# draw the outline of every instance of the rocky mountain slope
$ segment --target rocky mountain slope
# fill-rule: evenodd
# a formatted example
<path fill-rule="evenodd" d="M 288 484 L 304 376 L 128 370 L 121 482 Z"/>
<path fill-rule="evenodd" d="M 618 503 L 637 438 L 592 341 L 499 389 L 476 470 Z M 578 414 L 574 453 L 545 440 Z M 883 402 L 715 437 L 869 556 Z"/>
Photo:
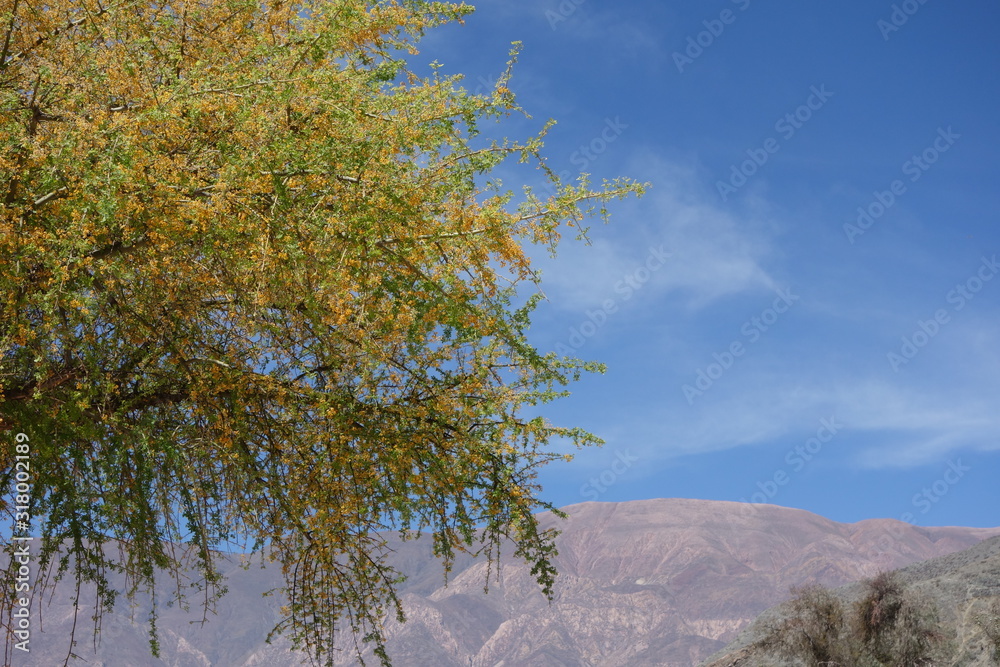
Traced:
<path fill-rule="evenodd" d="M 388 623 L 389 653 L 398 667 L 501 667 L 693 665 L 723 648 L 762 611 L 788 598 L 789 586 L 810 583 L 837 586 L 891 569 L 962 550 L 1000 533 L 1000 529 L 948 527 L 923 528 L 887 519 L 840 524 L 801 510 L 718 501 L 664 499 L 618 503 L 584 503 L 567 507 L 568 521 L 543 515 L 545 525 L 560 525 L 556 599 L 548 604 L 525 566 L 505 556 L 498 577 L 484 596 L 486 563 L 469 558 L 459 559 L 445 587 L 440 566 L 430 555 L 430 540 L 399 542 L 392 562 L 409 577 L 400 588 L 409 619 L 406 624 Z M 95 648 L 87 633 L 86 612 L 81 616 L 75 651 L 89 666 L 152 666 L 295 665 L 301 662 L 282 638 L 269 645 L 263 640 L 278 619 L 280 601 L 260 594 L 281 584 L 275 566 L 240 568 L 235 557 L 227 574 L 229 593 L 205 625 L 190 623 L 200 617 L 173 607 L 160 612 L 162 658 L 150 659 L 142 608 L 132 613 L 123 605 L 104 618 L 100 645 Z M 34 622 L 30 657 L 15 654 L 13 665 L 62 664 L 66 653 L 72 594 L 67 586 L 44 611 L 44 625 Z M 338 664 L 358 664 L 348 649 Z"/>
<path fill-rule="evenodd" d="M 896 571 L 900 583 L 917 599 L 936 608 L 938 616 L 936 630 L 941 633 L 943 641 L 936 652 L 933 664 L 944 666 L 983 667 L 1000 664 L 1000 652 L 985 631 L 987 623 L 994 628 L 994 635 L 1000 630 L 1000 537 L 994 537 L 960 552 L 927 560 Z M 768 627 L 788 617 L 790 612 L 785 603 L 765 611 L 729 645 L 704 663 L 704 667 L 761 667 L 777 664 L 777 658 L 755 644 L 765 636 Z M 837 597 L 849 603 L 858 599 L 863 589 L 859 582 L 840 587 L 834 591 Z"/>

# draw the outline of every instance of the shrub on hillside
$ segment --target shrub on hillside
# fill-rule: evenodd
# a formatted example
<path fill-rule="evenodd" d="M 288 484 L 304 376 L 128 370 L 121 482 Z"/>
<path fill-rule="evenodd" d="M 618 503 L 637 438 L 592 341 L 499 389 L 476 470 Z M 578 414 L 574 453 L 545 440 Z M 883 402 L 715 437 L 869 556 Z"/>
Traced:
<path fill-rule="evenodd" d="M 935 629 L 937 617 L 933 609 L 922 605 L 907 591 L 892 573 L 884 572 L 865 582 L 865 592 L 855 605 L 853 617 L 854 629 L 853 636 L 878 665 L 907 667 L 928 662 L 928 656 L 935 643 L 941 639 Z"/>
<path fill-rule="evenodd" d="M 791 615 L 768 628 L 759 646 L 790 661 L 799 661 L 811 666 L 836 667 L 909 667 L 930 664 L 930 654 L 943 638 L 935 630 L 937 615 L 935 609 L 927 603 L 920 601 L 890 573 L 883 573 L 865 582 L 860 600 L 849 606 L 827 589 L 820 586 L 811 586 L 792 590 L 794 597 L 789 603 Z"/>

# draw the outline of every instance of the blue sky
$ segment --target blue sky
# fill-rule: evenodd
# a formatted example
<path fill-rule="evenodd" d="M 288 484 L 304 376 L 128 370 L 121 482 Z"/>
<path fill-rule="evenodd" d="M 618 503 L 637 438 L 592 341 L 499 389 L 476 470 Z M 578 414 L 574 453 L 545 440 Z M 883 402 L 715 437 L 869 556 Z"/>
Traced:
<path fill-rule="evenodd" d="M 653 184 L 645 198 L 614 204 L 609 226 L 595 221 L 588 245 L 567 239 L 555 260 L 536 252 L 547 299 L 536 311 L 532 335 L 537 346 L 607 363 L 608 374 L 588 377 L 546 412 L 555 423 L 585 427 L 608 442 L 543 472 L 544 497 L 560 506 L 588 500 L 615 501 L 662 497 L 766 501 L 849 522 L 878 517 L 902 518 L 918 525 L 1000 526 L 1000 238 L 999 135 L 1000 5 L 986 0 L 952 3 L 936 0 L 767 3 L 756 0 L 692 1 L 481 1 L 465 25 L 434 30 L 422 44 L 423 55 L 467 76 L 466 87 L 487 89 L 504 68 L 511 41 L 524 42 L 511 87 L 532 119 L 509 118 L 504 134 L 525 137 L 555 117 L 545 150 L 556 171 L 589 172 L 596 179 L 627 176 Z M 511 170 L 504 184 L 519 190 L 525 174 Z"/>

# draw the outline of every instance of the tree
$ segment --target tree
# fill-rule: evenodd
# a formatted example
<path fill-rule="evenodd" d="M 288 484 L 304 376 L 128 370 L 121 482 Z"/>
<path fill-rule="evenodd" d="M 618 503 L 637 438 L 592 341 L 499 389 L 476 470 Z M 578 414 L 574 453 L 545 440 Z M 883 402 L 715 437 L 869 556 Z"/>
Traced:
<path fill-rule="evenodd" d="M 97 584 L 101 606 L 115 603 L 105 574 L 124 572 L 130 597 L 152 588 L 157 568 L 177 576 L 186 562 L 198 566 L 213 596 L 221 591 L 214 550 L 236 546 L 267 552 L 283 566 L 288 615 L 279 627 L 320 662 L 328 659 L 335 630 L 374 642 L 383 661 L 381 622 L 387 612 L 403 616 L 379 531 L 428 532 L 446 569 L 458 550 L 482 547 L 493 561 L 510 538 L 547 595 L 553 588 L 553 534 L 540 529 L 532 513 L 546 507 L 534 477 L 539 466 L 559 458 L 547 445 L 554 436 L 592 445 L 596 437 L 524 413 L 565 393 L 562 386 L 599 365 L 539 353 L 525 338 L 536 293 L 523 304 L 517 290 L 535 281 L 525 245 L 555 246 L 565 227 L 583 235 L 582 223 L 612 199 L 643 190 L 632 181 L 564 184 L 545 166 L 540 135 L 524 141 L 486 140 L 479 125 L 521 111 L 507 87 L 517 50 L 492 93 L 469 95 L 454 76 L 418 76 L 404 60 L 425 30 L 463 18 L 472 8 L 442 2 L 330 0 L 53 0 L 47 3 L 0 0 L 0 417 L 7 441 L 2 459 L 3 511 L 13 517 L 16 511 L 14 436 L 30 455 L 30 511 L 42 544 L 38 568 L 69 567 L 76 582 Z M 539 167 L 551 186 L 549 195 L 526 191 L 517 200 L 489 175 L 508 157 Z M 4 583 L 5 622 L 10 631 L 13 560 Z M 103 547 L 113 540 L 123 548 L 119 558 Z"/>

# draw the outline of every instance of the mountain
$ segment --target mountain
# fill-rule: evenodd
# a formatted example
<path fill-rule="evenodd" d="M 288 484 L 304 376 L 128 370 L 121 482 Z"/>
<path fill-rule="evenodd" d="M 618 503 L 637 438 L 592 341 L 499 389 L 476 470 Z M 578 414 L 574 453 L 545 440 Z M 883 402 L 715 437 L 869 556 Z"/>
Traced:
<path fill-rule="evenodd" d="M 870 520 L 852 524 L 837 523 L 805 511 L 774 506 L 703 500 L 662 499 L 616 503 L 583 503 L 564 508 L 570 517 L 563 522 L 549 514 L 542 515 L 543 526 L 559 526 L 556 594 L 552 605 L 543 597 L 526 566 L 505 555 L 484 596 L 487 563 L 467 556 L 458 559 L 445 587 L 440 565 L 432 558 L 430 540 L 392 541 L 397 550 L 390 561 L 409 578 L 399 589 L 407 612 L 408 623 L 387 622 L 388 652 L 397 667 L 511 667 L 693 665 L 723 648 L 762 611 L 788 598 L 790 586 L 810 583 L 837 586 L 925 560 L 960 551 L 1000 534 L 1000 528 L 919 527 L 893 520 Z M 202 615 L 172 607 L 162 610 L 158 621 L 162 659 L 149 658 L 143 608 L 133 613 L 123 604 L 105 617 L 96 651 L 88 634 L 86 597 L 77 630 L 76 653 L 90 665 L 198 667 L 233 665 L 296 665 L 300 659 L 282 638 L 266 645 L 264 638 L 279 618 L 280 600 L 260 594 L 281 584 L 278 567 L 255 560 L 243 569 L 240 556 L 231 556 L 226 574 L 229 592 L 205 624 L 195 623 Z M 14 654 L 13 665 L 63 664 L 72 617 L 71 588 L 66 585 L 43 610 L 44 625 L 34 619 L 30 659 Z M 340 666 L 357 664 L 346 640 Z"/>
<path fill-rule="evenodd" d="M 898 570 L 895 574 L 910 596 L 926 607 L 937 609 L 935 629 L 945 640 L 934 658 L 934 665 L 981 667 L 1000 664 L 1000 623 L 1000 537 L 993 537 L 960 552 L 924 561 Z M 764 612 L 729 645 L 704 663 L 704 667 L 760 667 L 775 664 L 775 657 L 757 643 L 767 635 L 768 628 L 793 615 L 787 604 L 780 604 Z M 858 600 L 862 593 L 862 584 L 852 583 L 833 590 L 835 597 L 848 603 Z M 993 641 L 984 630 L 984 624 L 991 624 L 994 636 Z"/>

